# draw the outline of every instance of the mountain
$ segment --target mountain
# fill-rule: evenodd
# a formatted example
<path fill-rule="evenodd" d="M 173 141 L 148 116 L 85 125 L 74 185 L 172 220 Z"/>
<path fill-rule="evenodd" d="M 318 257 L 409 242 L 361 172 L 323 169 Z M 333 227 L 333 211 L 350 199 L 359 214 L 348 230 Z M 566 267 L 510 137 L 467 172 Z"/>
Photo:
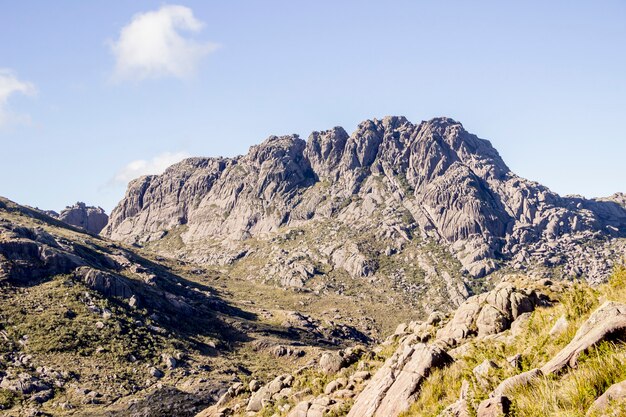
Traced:
<path fill-rule="evenodd" d="M 272 137 L 236 158 L 190 158 L 168 168 L 163 174 L 135 179 L 105 225 L 104 211 L 78 203 L 57 216 L 0 198 L 0 413 L 9 416 L 182 416 L 379 417 L 412 416 L 579 415 L 604 411 L 623 390 L 626 330 L 626 274 L 621 260 L 626 252 L 626 195 L 594 199 L 561 195 L 512 173 L 489 142 L 467 132 L 460 123 L 442 117 L 414 125 L 401 116 L 362 122 L 351 136 L 341 128 L 312 133 L 306 142 L 295 135 Z"/>
<path fill-rule="evenodd" d="M 19 205 L 0 196 L 0 414 L 4 416 L 64 416 L 192 416 L 216 401 L 227 388 L 243 376 L 261 378 L 275 372 L 293 372 L 327 349 L 342 349 L 357 343 L 369 344 L 376 338 L 391 331 L 398 319 L 410 319 L 415 315 L 410 306 L 389 306 L 387 299 L 374 293 L 367 303 L 330 293 L 316 298 L 312 294 L 286 292 L 257 282 L 240 280 L 213 269 L 159 256 L 152 253 L 98 236 L 54 218 L 39 210 Z M 341 316 L 334 306 L 342 306 Z"/>
<path fill-rule="evenodd" d="M 439 303 L 459 305 L 479 279 L 500 269 L 542 273 L 548 271 L 598 282 L 608 274 L 626 235 L 626 207 L 623 193 L 604 199 L 587 199 L 576 196 L 562 197 L 543 186 L 513 174 L 490 143 L 466 131 L 460 123 L 446 117 L 413 124 L 402 116 L 363 121 L 350 136 L 340 127 L 311 134 L 306 142 L 296 135 L 274 136 L 251 148 L 246 155 L 233 158 L 190 158 L 168 168 L 162 175 L 142 177 L 131 182 L 124 198 L 111 213 L 110 220 L 102 234 L 112 239 L 145 246 L 160 253 L 208 265 L 237 265 L 251 277 L 261 271 L 260 278 L 287 287 L 309 287 L 314 277 L 327 277 L 344 272 L 350 277 L 381 280 L 413 299 L 420 297 L 432 300 L 430 309 Z M 441 287 L 431 292 L 434 281 Z"/>
<path fill-rule="evenodd" d="M 53 211 L 44 211 L 45 214 L 58 219 L 70 225 L 79 227 L 91 233 L 96 234 L 101 232 L 108 222 L 108 216 L 101 207 L 88 206 L 82 202 L 78 202 L 71 206 L 67 206 L 60 214 Z"/>

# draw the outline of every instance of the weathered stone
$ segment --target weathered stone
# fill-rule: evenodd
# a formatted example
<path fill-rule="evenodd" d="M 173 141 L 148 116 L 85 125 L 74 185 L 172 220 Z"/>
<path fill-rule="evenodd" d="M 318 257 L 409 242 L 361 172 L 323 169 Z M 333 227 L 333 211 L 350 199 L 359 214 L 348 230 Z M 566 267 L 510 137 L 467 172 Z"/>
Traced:
<path fill-rule="evenodd" d="M 89 267 L 79 267 L 75 272 L 75 276 L 79 279 L 82 280 L 85 285 L 105 296 L 110 296 L 128 299 L 133 296 L 133 291 L 128 282 L 127 278 L 116 275 Z"/>
<path fill-rule="evenodd" d="M 478 383 L 484 386 L 487 386 L 489 382 L 489 378 L 491 373 L 499 368 L 494 362 L 489 360 L 485 360 L 480 364 L 473 369 L 473 373 Z"/>
<path fill-rule="evenodd" d="M 308 401 L 302 401 L 296 405 L 294 409 L 289 412 L 288 417 L 307 417 L 308 411 L 311 405 L 312 404 Z"/>
<path fill-rule="evenodd" d="M 50 387 L 38 378 L 27 373 L 20 373 L 19 375 L 13 376 L 8 375 L 0 380 L 0 388 L 6 389 L 12 391 L 25 395 L 35 393 L 41 391 L 48 390 Z"/>
<path fill-rule="evenodd" d="M 626 381 L 622 381 L 610 386 L 601 396 L 596 399 L 585 416 L 590 417 L 604 415 L 610 410 L 611 406 L 617 405 L 621 405 L 623 406 L 626 401 Z M 613 416 L 618 414 L 609 414 Z"/>
<path fill-rule="evenodd" d="M 541 368 L 542 373 L 546 375 L 558 372 L 567 366 L 575 367 L 577 362 L 579 355 L 606 338 L 611 334 L 622 333 L 626 332 L 626 305 L 619 303 L 607 301 L 595 311 L 591 315 L 587 321 L 579 328 L 574 337 L 567 346 Z"/>
<path fill-rule="evenodd" d="M 509 414 L 511 405 L 511 401 L 506 397 L 492 397 L 494 398 L 489 398 L 481 402 L 477 410 L 477 417 L 507 417 Z"/>
<path fill-rule="evenodd" d="M 347 417 L 394 417 L 406 410 L 415 399 L 415 395 L 419 390 L 421 384 L 432 369 L 443 367 L 450 363 L 451 359 L 444 351 L 436 347 L 423 344 L 418 344 L 414 346 L 407 346 L 394 354 L 374 376 L 367 386 L 357 397 Z"/>
<path fill-rule="evenodd" d="M 536 379 L 542 376 L 542 371 L 536 368 L 517 375 L 512 376 L 506 379 L 499 384 L 490 395 L 490 397 L 498 398 L 508 393 L 508 391 L 521 386 L 527 385 Z"/>
<path fill-rule="evenodd" d="M 510 325 L 509 318 L 500 310 L 494 306 L 487 304 L 482 308 L 476 321 L 476 325 L 478 329 L 478 336 L 485 336 L 499 333 L 507 329 Z"/>
<path fill-rule="evenodd" d="M 108 216 L 102 208 L 98 207 L 86 206 L 86 203 L 79 202 L 74 205 L 66 207 L 58 216 L 59 220 L 71 225 L 81 228 L 91 233 L 98 234 L 106 225 L 108 221 Z"/>
<path fill-rule="evenodd" d="M 550 337 L 551 336 L 559 336 L 565 332 L 567 330 L 568 324 L 567 318 L 564 315 L 559 317 L 549 332 Z"/>

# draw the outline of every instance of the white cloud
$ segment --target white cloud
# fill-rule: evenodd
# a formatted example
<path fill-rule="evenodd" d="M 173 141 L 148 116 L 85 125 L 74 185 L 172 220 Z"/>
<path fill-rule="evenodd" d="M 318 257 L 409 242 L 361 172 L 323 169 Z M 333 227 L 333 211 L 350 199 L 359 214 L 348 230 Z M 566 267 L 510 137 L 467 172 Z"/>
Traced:
<path fill-rule="evenodd" d="M 190 156 L 186 151 L 181 151 L 179 152 L 165 152 L 156 156 L 149 160 L 136 160 L 131 162 L 117 172 L 113 179 L 113 183 L 121 183 L 125 184 L 134 179 L 144 175 L 161 174 L 168 167 Z"/>
<path fill-rule="evenodd" d="M 25 115 L 20 115 L 10 112 L 7 106 L 9 97 L 15 93 L 21 93 L 27 95 L 32 95 L 37 92 L 33 83 L 20 81 L 10 69 L 0 68 L 0 127 L 7 125 L 12 122 L 28 121 L 30 119 Z"/>
<path fill-rule="evenodd" d="M 130 23 L 121 29 L 119 39 L 111 44 L 111 48 L 116 60 L 116 64 L 113 76 L 114 80 L 157 78 L 165 76 L 173 76 L 179 78 L 185 78 L 194 74 L 201 58 L 218 48 L 216 44 L 209 42 L 199 42 L 188 37 L 184 37 L 180 32 L 187 32 L 196 33 L 202 30 L 204 24 L 195 18 L 191 9 L 183 6 L 175 5 L 166 5 L 155 11 L 151 11 L 135 15 Z"/>

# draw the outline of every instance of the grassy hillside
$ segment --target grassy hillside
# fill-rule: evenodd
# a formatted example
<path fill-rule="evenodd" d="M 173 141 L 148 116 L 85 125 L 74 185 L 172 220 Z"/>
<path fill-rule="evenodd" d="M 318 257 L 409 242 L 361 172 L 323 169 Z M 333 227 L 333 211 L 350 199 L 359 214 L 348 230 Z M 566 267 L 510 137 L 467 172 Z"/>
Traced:
<path fill-rule="evenodd" d="M 626 268 L 620 266 L 615 270 L 607 284 L 592 288 L 583 283 L 576 283 L 557 297 L 560 302 L 553 307 L 536 309 L 517 334 L 509 340 L 505 339 L 473 342 L 454 364 L 447 368 L 434 371 L 423 386 L 418 400 L 404 416 L 436 416 L 448 406 L 458 400 L 463 380 L 469 381 L 469 410 L 474 416 L 479 403 L 505 378 L 541 366 L 567 345 L 583 322 L 588 319 L 592 311 L 605 301 L 626 302 Z M 626 346 L 622 335 L 612 340 L 603 342 L 582 356 L 576 368 L 568 370 L 558 376 L 543 376 L 530 385 L 518 388 L 507 394 L 513 404 L 512 416 L 521 417 L 552 416 L 567 417 L 584 416 L 591 405 L 609 386 L 626 379 Z M 486 376 L 478 378 L 473 370 L 485 360 L 493 361 L 498 367 L 490 369 Z M 560 332 L 549 333 L 557 321 L 563 317 L 567 323 Z M 511 367 L 507 358 L 520 353 L 519 367 Z"/>
<path fill-rule="evenodd" d="M 282 372 L 291 372 L 317 357 L 322 350 L 341 348 L 390 331 L 398 318 L 409 319 L 418 314 L 409 306 L 395 305 L 391 316 L 385 297 L 371 303 L 327 289 L 314 292 L 278 288 L 273 284 L 251 280 L 229 268 L 205 268 L 179 260 L 162 257 L 146 250 L 117 243 L 89 234 L 51 218 L 36 210 L 0 198 L 0 382 L 4 378 L 10 381 L 0 391 L 0 414 L 17 417 L 30 408 L 52 415 L 124 415 L 132 411 L 146 410 L 151 415 L 171 415 L 174 408 L 178 415 L 192 415 L 214 401 L 233 381 L 263 378 Z M 141 302 L 134 305 L 126 298 L 102 293 L 89 286 L 71 269 L 58 273 L 66 257 L 75 257 L 82 265 L 109 274 L 130 288 Z M 45 383 L 45 388 L 22 394 L 14 386 L 22 373 Z M 55 264 L 43 264 L 38 255 L 43 252 L 63 255 Z M 168 366 L 172 357 L 177 365 Z"/>

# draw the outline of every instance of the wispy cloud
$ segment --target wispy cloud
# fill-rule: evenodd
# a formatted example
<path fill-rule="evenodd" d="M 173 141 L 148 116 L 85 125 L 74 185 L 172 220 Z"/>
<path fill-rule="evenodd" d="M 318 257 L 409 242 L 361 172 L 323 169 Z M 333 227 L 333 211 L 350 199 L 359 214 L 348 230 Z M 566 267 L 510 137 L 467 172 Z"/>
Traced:
<path fill-rule="evenodd" d="M 199 33 L 205 25 L 193 16 L 193 12 L 190 8 L 177 5 L 166 5 L 155 11 L 151 11 L 135 15 L 130 23 L 121 29 L 119 39 L 111 44 L 111 49 L 116 59 L 113 79 L 117 81 L 126 80 L 138 80 L 168 76 L 180 78 L 185 78 L 194 74 L 201 59 L 216 49 L 217 45 L 211 42 L 200 42 L 188 37 L 183 36 L 183 32 L 192 33 Z"/>
<path fill-rule="evenodd" d="M 19 80 L 12 70 L 4 68 L 0 68 L 0 128 L 14 122 L 26 122 L 30 120 L 28 115 L 12 113 L 8 107 L 8 101 L 10 96 L 17 93 L 28 95 L 34 95 L 36 92 L 36 88 L 32 83 Z"/>
<path fill-rule="evenodd" d="M 112 182 L 116 184 L 125 184 L 134 179 L 144 175 L 161 174 L 168 167 L 190 156 L 186 151 L 181 151 L 177 152 L 164 152 L 148 160 L 141 159 L 133 161 L 129 163 L 115 174 Z"/>

